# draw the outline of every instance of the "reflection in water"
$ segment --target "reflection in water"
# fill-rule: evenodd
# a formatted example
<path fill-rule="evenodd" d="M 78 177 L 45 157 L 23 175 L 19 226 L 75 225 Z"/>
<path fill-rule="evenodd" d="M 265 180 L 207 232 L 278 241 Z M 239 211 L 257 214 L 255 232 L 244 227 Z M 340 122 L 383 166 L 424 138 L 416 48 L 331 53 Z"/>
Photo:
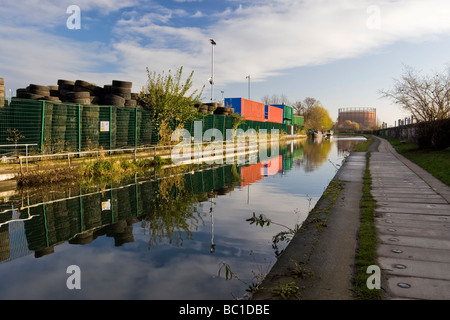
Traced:
<path fill-rule="evenodd" d="M 158 246 L 174 248 L 183 248 L 187 242 L 195 243 L 194 234 L 198 237 L 203 233 L 207 232 L 208 254 L 228 255 L 232 251 L 244 249 L 235 246 L 231 231 L 228 240 L 223 230 L 228 230 L 225 224 L 227 216 L 233 217 L 235 212 L 223 213 L 239 204 L 233 198 L 239 198 L 239 191 L 246 190 L 247 194 L 246 206 L 250 206 L 250 185 L 256 184 L 252 189 L 252 197 L 257 197 L 261 189 L 260 182 L 271 177 L 289 176 L 292 169 L 302 168 L 306 172 L 311 173 L 326 164 L 332 149 L 332 141 L 326 140 L 318 144 L 307 140 L 285 143 L 267 151 L 268 158 L 252 165 L 231 165 L 175 167 L 163 170 L 151 177 L 136 178 L 123 184 L 99 188 L 86 188 L 75 186 L 61 190 L 46 191 L 43 195 L 24 190 L 3 203 L 0 218 L 0 272 L 11 262 L 34 254 L 34 257 L 44 259 L 55 254 L 55 247 L 68 245 L 91 245 L 101 238 L 113 238 L 115 248 L 136 242 L 136 236 L 146 235 L 147 251 L 151 251 Z M 288 191 L 277 190 L 268 192 L 268 196 L 280 198 L 284 194 L 295 201 L 298 195 L 290 195 Z M 338 140 L 338 153 L 341 154 L 352 147 L 345 142 Z M 221 220 L 221 233 L 217 233 L 215 222 L 218 216 Z M 0 296 L 9 297 L 5 288 L 0 287 Z M 244 224 L 249 213 L 244 213 L 238 222 Z M 222 245 L 219 251 L 216 242 L 219 236 Z M 36 272 L 29 261 L 30 267 L 29 273 Z M 208 297 L 215 296 L 216 292 L 207 292 Z M 274 210 L 281 205 L 273 201 Z M 304 201 L 311 206 L 311 197 Z M 261 200 L 269 197 L 263 193 Z M 204 226 L 208 226 L 208 231 L 204 231 Z M 235 210 L 247 210 L 243 207 Z M 128 295 L 119 297 L 126 299 Z M 215 290 L 219 290 L 216 283 Z"/>

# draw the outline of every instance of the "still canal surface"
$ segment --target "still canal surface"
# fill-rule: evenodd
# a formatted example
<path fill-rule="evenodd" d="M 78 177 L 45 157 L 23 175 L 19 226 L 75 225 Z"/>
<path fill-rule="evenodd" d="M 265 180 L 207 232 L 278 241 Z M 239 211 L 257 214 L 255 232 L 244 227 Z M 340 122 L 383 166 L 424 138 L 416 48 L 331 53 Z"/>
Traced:
<path fill-rule="evenodd" d="M 287 241 L 272 242 L 276 235 L 302 223 L 316 203 L 353 146 L 364 138 L 336 137 L 331 140 L 325 140 L 318 143 L 307 139 L 280 145 L 267 160 L 248 165 L 220 165 L 188 168 L 186 175 L 181 168 L 155 173 L 118 184 L 79 188 L 74 186 L 53 190 L 23 191 L 3 200 L 0 224 L 0 299 L 110 299 L 193 300 L 249 298 L 247 289 L 267 274 L 276 260 L 276 255 L 286 247 Z M 274 222 L 264 227 L 246 221 L 254 214 L 262 215 Z M 233 274 L 232 279 L 226 280 L 226 265 Z"/>

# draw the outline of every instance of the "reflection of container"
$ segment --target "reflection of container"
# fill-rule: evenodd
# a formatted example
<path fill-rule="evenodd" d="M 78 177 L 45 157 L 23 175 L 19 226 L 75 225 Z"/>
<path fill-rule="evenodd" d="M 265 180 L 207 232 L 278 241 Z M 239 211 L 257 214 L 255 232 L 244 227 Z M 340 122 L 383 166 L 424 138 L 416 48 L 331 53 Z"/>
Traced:
<path fill-rule="evenodd" d="M 4 106 L 5 95 L 5 91 L 4 80 L 3 78 L 0 78 L 0 107 Z"/>
<path fill-rule="evenodd" d="M 235 113 L 239 114 L 247 120 L 256 121 L 260 121 L 265 122 L 265 105 L 262 103 L 242 98 L 226 98 L 224 101 L 225 106 L 233 108 Z"/>
<path fill-rule="evenodd" d="M 240 171 L 241 181 L 240 186 L 243 187 L 250 185 L 262 179 L 263 179 L 264 175 L 263 176 L 264 170 L 264 166 L 262 163 L 258 163 L 249 166 L 243 167 L 240 168 L 241 173 Z"/>
<path fill-rule="evenodd" d="M 263 175 L 266 177 L 275 175 L 279 172 L 281 172 L 283 168 L 283 163 L 281 154 L 277 157 L 272 158 L 269 160 L 264 160 L 260 162 L 264 165 L 263 170 Z"/>
<path fill-rule="evenodd" d="M 283 123 L 283 110 L 282 110 L 279 108 L 269 105 L 265 105 L 265 120 L 269 122 L 278 123 Z"/>

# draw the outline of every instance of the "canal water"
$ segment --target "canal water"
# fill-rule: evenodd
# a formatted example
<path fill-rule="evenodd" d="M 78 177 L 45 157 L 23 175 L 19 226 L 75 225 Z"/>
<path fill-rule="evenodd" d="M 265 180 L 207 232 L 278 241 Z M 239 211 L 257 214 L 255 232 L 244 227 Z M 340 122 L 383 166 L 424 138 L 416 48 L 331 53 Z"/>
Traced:
<path fill-rule="evenodd" d="M 66 186 L 55 189 L 23 190 L 3 201 L 0 219 L 0 299 L 90 299 L 213 300 L 249 299 L 249 287 L 260 281 L 273 265 L 288 243 L 291 230 L 302 223 L 316 203 L 354 145 L 364 138 L 336 138 L 315 142 L 307 139 L 283 144 L 269 152 L 270 158 L 257 162 L 249 156 L 246 161 L 253 164 L 189 166 L 160 171 L 117 184 L 94 186 Z"/>

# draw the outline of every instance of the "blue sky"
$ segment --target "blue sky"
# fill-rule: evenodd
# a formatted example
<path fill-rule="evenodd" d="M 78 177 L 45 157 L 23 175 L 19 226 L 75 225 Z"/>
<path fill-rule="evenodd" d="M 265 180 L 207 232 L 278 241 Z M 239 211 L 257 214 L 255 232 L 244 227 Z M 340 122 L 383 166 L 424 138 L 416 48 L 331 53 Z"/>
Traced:
<path fill-rule="evenodd" d="M 337 109 L 343 107 L 376 107 L 379 120 L 394 126 L 394 121 L 408 115 L 388 100 L 380 99 L 379 90 L 392 87 L 394 78 L 400 78 L 404 65 L 409 65 L 424 73 L 446 70 L 450 61 L 450 2 L 446 0 L 331 0 L 274 0 L 227 0 L 223 1 L 203 0 L 99 0 L 95 1 L 83 0 L 1 0 L 0 21 L 0 77 L 5 78 L 6 92 L 34 83 L 47 85 L 56 84 L 58 79 L 84 80 L 102 85 L 111 83 L 114 79 L 133 81 L 135 91 L 139 91 L 146 82 L 146 67 L 155 72 L 174 70 L 183 66 L 186 75 L 194 70 L 195 89 L 204 86 L 204 101 L 209 101 L 211 94 L 208 79 L 211 75 L 211 38 L 215 39 L 215 99 L 220 100 L 224 90 L 224 97 L 248 97 L 247 75 L 251 76 L 251 99 L 260 101 L 264 95 L 285 94 L 292 103 L 310 96 L 320 100 L 333 119 L 337 119 Z M 66 12 L 70 5 L 79 6 L 81 15 L 80 30 L 67 29 L 67 21 L 71 15 Z"/>

